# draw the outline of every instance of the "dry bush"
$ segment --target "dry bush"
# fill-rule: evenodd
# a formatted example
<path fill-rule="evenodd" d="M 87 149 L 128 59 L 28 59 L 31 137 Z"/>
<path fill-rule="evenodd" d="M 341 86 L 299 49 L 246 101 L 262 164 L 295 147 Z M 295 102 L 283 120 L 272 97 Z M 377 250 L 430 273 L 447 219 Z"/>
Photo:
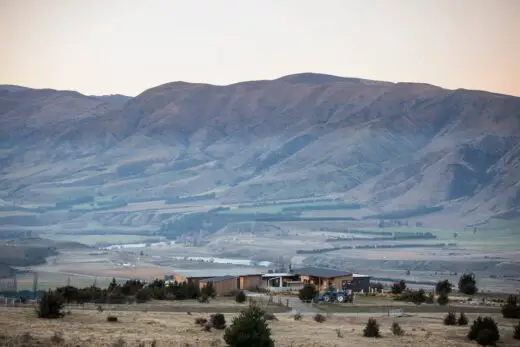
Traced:
<path fill-rule="evenodd" d="M 208 331 L 208 332 L 211 331 L 212 327 L 213 329 L 213 326 L 211 322 L 206 322 L 201 326 L 203 326 L 203 330 Z"/>
<path fill-rule="evenodd" d="M 204 326 L 208 321 L 207 319 L 200 317 L 199 317 L 195 319 L 195 324 L 202 326 Z"/>
<path fill-rule="evenodd" d="M 302 319 L 303 317 L 301 313 L 300 312 L 296 312 L 293 316 L 294 320 L 298 321 Z"/>
<path fill-rule="evenodd" d="M 314 316 L 314 320 L 319 323 L 322 323 L 326 321 L 326 317 L 323 315 L 318 313 Z"/>
<path fill-rule="evenodd" d="M 404 331 L 399 324 L 400 323 L 394 322 L 393 321 L 391 329 L 393 334 L 393 335 L 400 336 L 404 335 L 405 332 Z"/>
<path fill-rule="evenodd" d="M 110 322 L 117 322 L 118 320 L 117 316 L 113 316 L 111 315 L 107 317 L 107 321 Z"/>

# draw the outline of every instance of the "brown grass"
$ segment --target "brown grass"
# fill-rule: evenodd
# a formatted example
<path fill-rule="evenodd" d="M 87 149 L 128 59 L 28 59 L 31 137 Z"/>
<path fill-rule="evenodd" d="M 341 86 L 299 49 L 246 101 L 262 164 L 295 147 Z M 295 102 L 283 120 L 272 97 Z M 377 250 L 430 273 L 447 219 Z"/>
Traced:
<path fill-rule="evenodd" d="M 0 325 L 3 334 L 0 338 L 0 346 L 24 346 L 24 341 L 30 338 L 29 346 L 49 346 L 56 333 L 62 337 L 65 346 L 112 346 L 122 337 L 129 346 L 136 346 L 143 341 L 149 347 L 154 339 L 158 346 L 223 346 L 222 331 L 214 330 L 210 332 L 202 330 L 200 326 L 196 325 L 193 318 L 185 313 L 147 312 L 117 312 L 118 324 L 106 322 L 109 312 L 102 312 L 74 310 L 71 315 L 59 320 L 45 320 L 36 318 L 33 310 L 1 307 L 0 312 Z M 469 327 L 446 327 L 442 325 L 442 317 L 432 314 L 423 316 L 397 319 L 399 323 L 407 333 L 403 336 L 393 336 L 390 330 L 393 318 L 378 318 L 383 337 L 377 340 L 362 337 L 362 332 L 368 318 L 352 318 L 329 316 L 326 322 L 320 324 L 315 322 L 312 317 L 306 316 L 300 321 L 296 321 L 290 316 L 277 315 L 279 321 L 269 321 L 277 346 L 299 346 L 303 347 L 318 346 L 342 346 L 345 341 L 354 346 L 419 346 L 423 347 L 444 345 L 449 346 L 475 346 L 464 338 Z M 503 345 L 512 345 L 512 323 L 495 316 L 501 329 Z M 233 314 L 225 314 L 227 322 L 231 323 Z M 342 332 L 343 338 L 338 337 L 338 328 Z M 470 321 L 475 317 L 471 316 Z"/>

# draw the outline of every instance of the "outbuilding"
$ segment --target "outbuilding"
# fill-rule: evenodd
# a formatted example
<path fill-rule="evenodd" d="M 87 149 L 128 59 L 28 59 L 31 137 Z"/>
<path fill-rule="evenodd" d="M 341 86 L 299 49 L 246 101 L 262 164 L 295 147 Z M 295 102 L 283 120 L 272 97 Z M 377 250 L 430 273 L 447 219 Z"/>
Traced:
<path fill-rule="evenodd" d="M 217 296 L 228 296 L 234 294 L 238 288 L 237 287 L 237 277 L 233 276 L 220 276 L 206 279 L 198 280 L 199 288 L 202 289 L 210 283 L 212 283 L 214 289 Z"/>

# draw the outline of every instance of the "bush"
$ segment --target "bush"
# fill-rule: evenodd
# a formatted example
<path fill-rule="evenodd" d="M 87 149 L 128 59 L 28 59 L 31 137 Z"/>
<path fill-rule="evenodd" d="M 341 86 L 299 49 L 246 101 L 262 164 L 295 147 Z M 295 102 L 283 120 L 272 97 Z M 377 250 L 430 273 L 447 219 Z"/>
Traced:
<path fill-rule="evenodd" d="M 246 296 L 244 292 L 243 291 L 239 291 L 235 297 L 236 302 L 239 303 L 244 303 L 246 300 Z"/>
<path fill-rule="evenodd" d="M 457 318 L 455 314 L 456 313 L 450 312 L 445 316 L 444 321 L 444 325 L 452 326 L 453 325 L 457 325 Z"/>
<path fill-rule="evenodd" d="M 278 321 L 278 318 L 272 313 L 265 313 L 264 315 L 264 319 L 268 321 Z"/>
<path fill-rule="evenodd" d="M 211 315 L 210 319 L 211 325 L 212 323 L 213 328 L 221 330 L 226 328 L 226 321 L 224 315 L 220 313 L 216 313 L 218 314 Z"/>
<path fill-rule="evenodd" d="M 195 324 L 202 326 L 208 322 L 207 319 L 200 317 L 199 317 L 195 319 Z"/>
<path fill-rule="evenodd" d="M 212 326 L 211 322 L 207 322 L 202 325 L 203 329 L 203 330 L 207 331 L 211 331 L 212 327 L 213 329 L 213 324 Z"/>
<path fill-rule="evenodd" d="M 49 290 L 48 292 L 44 293 L 39 303 L 39 306 L 37 310 L 37 314 L 39 318 L 54 319 L 63 317 L 64 315 L 62 312 L 63 304 L 63 300 L 61 296 L 57 293 Z"/>
<path fill-rule="evenodd" d="M 234 318 L 230 327 L 226 329 L 224 336 L 224 340 L 230 347 L 248 347 L 252 346 L 259 347 L 274 347 L 274 342 L 271 338 L 271 331 L 265 320 L 265 312 L 257 306 L 252 306 L 241 312 L 240 315 Z"/>
<path fill-rule="evenodd" d="M 202 295 L 198 298 L 198 302 L 201 303 L 208 303 L 209 301 L 209 297 L 205 294 L 200 294 Z"/>
<path fill-rule="evenodd" d="M 397 336 L 400 336 L 404 335 L 404 331 L 401 327 L 397 322 L 393 322 L 391 329 L 393 334 Z"/>
<path fill-rule="evenodd" d="M 397 282 L 393 284 L 391 290 L 393 294 L 399 294 L 403 293 L 406 289 L 406 282 L 403 280 L 399 281 L 401 282 Z"/>
<path fill-rule="evenodd" d="M 205 287 L 202 288 L 200 292 L 200 293 L 203 297 L 204 295 L 209 298 L 209 297 L 214 298 L 216 295 L 216 291 L 214 287 L 212 282 L 208 282 Z"/>
<path fill-rule="evenodd" d="M 400 301 L 412 302 L 418 305 L 419 305 L 427 301 L 427 298 L 423 289 L 420 289 L 416 291 L 412 290 L 406 290 L 399 295 L 399 296 L 394 299 Z"/>
<path fill-rule="evenodd" d="M 464 326 L 468 325 L 468 320 L 465 314 L 461 312 L 458 319 L 457 324 L 460 326 Z"/>
<path fill-rule="evenodd" d="M 318 294 L 318 292 L 315 286 L 311 284 L 305 284 L 302 289 L 299 290 L 298 296 L 301 301 L 311 301 L 311 300 L 315 299 Z"/>
<path fill-rule="evenodd" d="M 314 317 L 313 319 L 317 322 L 320 323 L 322 323 L 326 321 L 326 317 L 324 315 L 317 313 Z"/>
<path fill-rule="evenodd" d="M 426 298 L 426 303 L 429 304 L 433 304 L 434 302 L 434 293 L 432 292 L 430 292 Z"/>
<path fill-rule="evenodd" d="M 468 334 L 468 338 L 477 342 L 482 345 L 494 345 L 500 338 L 498 328 L 494 320 L 490 317 L 485 317 L 483 318 L 479 316 L 473 323 Z"/>
<path fill-rule="evenodd" d="M 303 317 L 301 313 L 300 312 L 296 312 L 293 316 L 294 320 L 298 321 L 302 319 Z"/>
<path fill-rule="evenodd" d="M 514 327 L 514 331 L 513 338 L 519 340 L 520 340 L 520 321 L 517 326 Z"/>
<path fill-rule="evenodd" d="M 448 304 L 449 303 L 449 299 L 447 294 L 443 292 L 441 292 L 437 299 L 437 303 L 442 306 L 444 306 Z"/>
<path fill-rule="evenodd" d="M 502 306 L 502 314 L 504 318 L 514 319 L 519 318 L 520 318 L 520 307 L 517 302 L 517 297 L 511 294 L 508 298 L 507 303 Z"/>
<path fill-rule="evenodd" d="M 446 280 L 439 281 L 436 285 L 435 292 L 438 294 L 442 294 L 442 293 L 446 294 L 446 295 L 451 293 L 453 285 L 446 279 Z"/>
<path fill-rule="evenodd" d="M 367 323 L 366 327 L 364 328 L 363 335 L 366 337 L 374 337 L 378 338 L 382 335 L 380 335 L 379 325 L 375 319 L 374 318 L 370 318 Z"/>
<path fill-rule="evenodd" d="M 108 322 L 117 322 L 118 320 L 119 319 L 115 316 L 108 316 L 107 319 Z"/>
<path fill-rule="evenodd" d="M 476 282 L 475 277 L 473 273 L 464 273 L 460 278 L 458 283 L 458 287 L 460 292 L 468 295 L 473 295 L 477 293 L 478 289 L 476 285 Z"/>

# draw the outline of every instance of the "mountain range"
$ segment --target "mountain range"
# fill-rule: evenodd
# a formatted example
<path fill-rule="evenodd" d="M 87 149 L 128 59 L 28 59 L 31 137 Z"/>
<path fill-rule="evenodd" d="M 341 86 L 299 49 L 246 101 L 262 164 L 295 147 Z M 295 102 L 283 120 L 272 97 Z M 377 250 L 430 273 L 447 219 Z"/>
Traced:
<path fill-rule="evenodd" d="M 41 206 L 93 195 L 135 201 L 166 199 L 172 196 L 191 196 L 213 193 L 220 202 L 234 202 L 329 197 L 367 204 L 375 210 L 387 212 L 425 207 L 442 207 L 443 213 L 465 221 L 484 220 L 493 216 L 507 216 L 518 212 L 520 203 L 520 98 L 481 91 L 445 89 L 428 84 L 383 82 L 310 73 L 303 73 L 270 80 L 252 81 L 223 86 L 197 83 L 173 82 L 149 89 L 134 98 L 121 95 L 87 96 L 76 92 L 0 85 L 0 203 L 19 205 Z"/>

